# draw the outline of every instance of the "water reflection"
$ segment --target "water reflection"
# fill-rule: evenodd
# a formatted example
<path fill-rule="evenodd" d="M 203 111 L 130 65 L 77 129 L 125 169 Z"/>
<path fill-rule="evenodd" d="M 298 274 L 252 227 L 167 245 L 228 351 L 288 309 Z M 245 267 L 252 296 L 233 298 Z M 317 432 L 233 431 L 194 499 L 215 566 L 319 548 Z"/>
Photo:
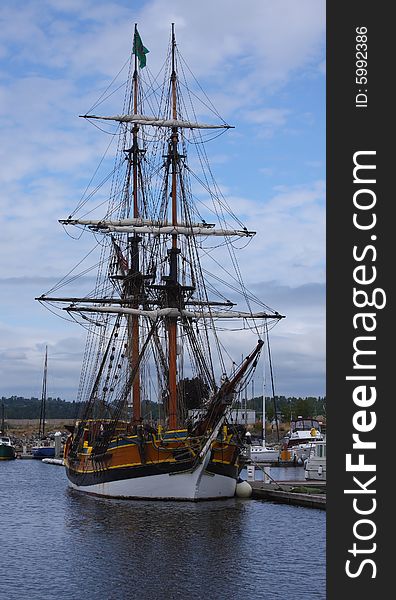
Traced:
<path fill-rule="evenodd" d="M 78 599 L 87 597 L 91 600 L 145 600 L 194 599 L 215 600 L 220 599 L 263 598 L 270 600 L 325 598 L 325 512 L 264 502 L 236 499 L 201 503 L 126 501 L 96 498 L 70 490 L 62 468 L 29 461 L 13 461 L 15 466 L 0 470 L 0 487 L 3 497 L 2 541 L 3 553 L 0 569 L 2 594 L 9 600 Z"/>
<path fill-rule="evenodd" d="M 107 578 L 101 579 L 106 598 L 116 591 L 111 588 L 115 584 L 119 593 L 126 594 L 132 581 L 138 582 L 140 591 L 146 590 L 152 596 L 152 586 L 157 590 L 161 589 L 165 598 L 182 597 L 192 598 L 201 597 L 202 579 L 211 582 L 211 590 L 219 574 L 213 567 L 218 564 L 221 569 L 236 570 L 239 561 L 238 538 L 242 533 L 246 503 L 234 499 L 223 501 L 199 503 L 127 501 L 94 498 L 71 490 L 67 494 L 66 520 L 77 544 L 84 546 L 86 553 L 98 555 L 98 547 L 112 558 L 108 566 L 105 561 L 100 570 L 111 574 L 110 585 Z M 81 560 L 80 551 L 70 558 L 72 570 L 78 570 Z M 231 598 L 229 589 L 226 594 Z"/>

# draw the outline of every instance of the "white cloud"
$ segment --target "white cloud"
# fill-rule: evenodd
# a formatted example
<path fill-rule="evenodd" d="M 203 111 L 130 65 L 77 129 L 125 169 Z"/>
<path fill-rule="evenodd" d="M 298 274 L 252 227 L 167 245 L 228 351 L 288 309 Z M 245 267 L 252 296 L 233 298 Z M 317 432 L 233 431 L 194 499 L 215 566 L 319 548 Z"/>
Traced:
<path fill-rule="evenodd" d="M 286 125 L 288 116 L 292 112 L 288 109 L 268 108 L 263 107 L 255 110 L 249 110 L 244 113 L 244 119 L 247 121 L 257 125 L 256 132 L 257 135 L 269 137 L 273 135 L 276 130 Z"/>
<path fill-rule="evenodd" d="M 258 202 L 239 196 L 227 195 L 227 202 L 233 211 L 241 217 L 248 229 L 257 232 L 248 245 L 238 255 L 245 282 L 250 285 L 255 283 L 258 273 L 263 280 L 276 280 L 279 284 L 299 285 L 324 281 L 325 243 L 325 211 L 324 200 L 325 188 L 322 180 L 310 184 L 278 188 L 273 196 Z M 234 245 L 241 248 L 247 244 L 242 240 Z M 207 263 L 210 270 L 216 269 L 216 265 L 208 261 Z M 223 261 L 227 253 L 223 250 Z"/>
<path fill-rule="evenodd" d="M 245 113 L 245 117 L 248 121 L 262 125 L 271 126 L 279 126 L 285 124 L 287 116 L 290 111 L 285 109 L 269 108 L 263 108 L 261 109 L 248 111 Z"/>
<path fill-rule="evenodd" d="M 77 203 L 110 139 L 76 116 L 87 109 L 105 89 L 130 52 L 133 24 L 137 20 L 143 40 L 149 49 L 148 66 L 153 72 L 161 66 L 169 36 L 171 20 L 175 21 L 178 46 L 187 62 L 225 118 L 237 123 L 256 124 L 261 132 L 270 134 L 293 124 L 296 113 L 294 106 L 278 105 L 278 94 L 297 74 L 309 71 L 311 75 L 321 77 L 325 2 L 314 0 L 253 0 L 247 5 L 226 0 L 193 2 L 154 0 L 140 4 L 120 1 L 32 0 L 21 3 L 5 0 L 1 4 L 2 35 L 0 41 L 0 121 L 2 128 L 2 144 L 0 150 L 0 215 L 2 252 L 0 261 L 2 300 L 0 365 L 4 391 L 37 396 L 41 380 L 43 347 L 48 342 L 53 360 L 52 372 L 59 385 L 54 395 L 65 393 L 72 399 L 79 372 L 78 360 L 83 344 L 84 330 L 55 319 L 32 299 L 49 288 L 93 246 L 87 234 L 76 246 L 64 233 L 56 219 L 67 216 Z M 294 286 L 323 281 L 324 237 L 323 182 L 290 185 L 275 189 L 272 196 L 259 202 L 236 192 L 223 176 L 222 191 L 228 194 L 227 201 L 248 227 L 261 232 L 242 253 L 242 265 L 248 282 L 277 280 L 277 284 Z M 280 335 L 274 345 L 291 365 L 301 364 L 297 371 L 312 374 L 320 341 L 305 317 L 286 326 L 284 344 Z M 226 150 L 217 153 L 214 161 L 226 170 L 231 143 Z M 234 134 L 235 147 L 244 143 L 243 135 Z M 288 355 L 287 342 L 291 337 L 294 349 Z M 208 113 L 202 104 L 199 111 Z"/>

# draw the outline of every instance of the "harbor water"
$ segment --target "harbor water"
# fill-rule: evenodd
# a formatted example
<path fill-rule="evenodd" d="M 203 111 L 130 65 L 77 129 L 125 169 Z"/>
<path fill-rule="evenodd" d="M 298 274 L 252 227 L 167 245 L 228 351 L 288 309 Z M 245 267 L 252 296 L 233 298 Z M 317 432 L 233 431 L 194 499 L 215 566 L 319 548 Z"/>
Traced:
<path fill-rule="evenodd" d="M 9 600 L 73 600 L 83 598 L 91 600 L 171 600 L 175 599 L 236 600 L 254 599 L 281 600 L 325 599 L 325 511 L 254 500 L 233 499 L 201 503 L 132 501 L 95 498 L 69 489 L 63 467 L 30 460 L 15 460 L 0 464 L 1 531 L 0 596 Z M 286 468 L 281 474 L 272 467 L 271 476 L 286 480 Z"/>

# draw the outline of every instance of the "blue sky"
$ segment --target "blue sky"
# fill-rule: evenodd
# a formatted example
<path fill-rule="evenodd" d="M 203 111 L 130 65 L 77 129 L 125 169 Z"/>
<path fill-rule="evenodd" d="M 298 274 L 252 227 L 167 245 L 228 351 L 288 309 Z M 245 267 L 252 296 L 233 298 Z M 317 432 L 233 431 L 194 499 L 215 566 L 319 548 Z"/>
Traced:
<path fill-rule="evenodd" d="M 169 0 L 130 1 L 80 0 L 3 0 L 0 5 L 0 94 L 2 141 L 0 152 L 1 195 L 0 216 L 2 222 L 0 284 L 1 303 L 0 326 L 0 395 L 40 395 L 44 345 L 50 345 L 49 394 L 73 399 L 78 380 L 85 331 L 49 314 L 34 299 L 69 271 L 81 255 L 81 249 L 73 245 L 56 220 L 66 217 L 75 206 L 108 142 L 93 127 L 76 117 L 88 110 L 128 58 L 134 22 L 138 22 L 143 42 L 149 49 L 148 66 L 154 73 L 161 64 L 169 40 L 170 22 L 176 22 L 177 43 L 183 56 L 223 118 L 236 127 L 210 144 L 208 151 L 216 178 L 232 207 L 240 214 L 247 225 L 259 232 L 241 259 L 247 284 L 268 304 L 287 316 L 273 331 L 272 340 L 277 393 L 289 395 L 323 395 L 325 391 L 325 291 L 325 2 L 320 0 L 253 0 L 249 3 L 202 0 L 198 3 Z"/>

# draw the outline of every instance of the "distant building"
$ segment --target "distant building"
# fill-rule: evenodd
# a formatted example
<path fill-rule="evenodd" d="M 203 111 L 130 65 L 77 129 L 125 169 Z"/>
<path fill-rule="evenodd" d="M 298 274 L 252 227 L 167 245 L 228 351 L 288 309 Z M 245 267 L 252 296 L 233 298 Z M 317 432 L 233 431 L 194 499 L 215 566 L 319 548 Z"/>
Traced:
<path fill-rule="evenodd" d="M 256 411 L 249 409 L 245 410 L 244 408 L 239 410 L 233 410 L 231 413 L 231 420 L 237 424 L 241 424 L 254 425 L 256 421 Z"/>
<path fill-rule="evenodd" d="M 256 421 L 256 411 L 250 409 L 244 410 L 246 409 L 241 409 L 237 410 L 231 410 L 230 421 L 236 424 L 241 424 L 254 425 Z M 199 417 L 202 411 L 197 409 L 193 409 L 188 411 L 189 418 L 195 419 Z"/>

